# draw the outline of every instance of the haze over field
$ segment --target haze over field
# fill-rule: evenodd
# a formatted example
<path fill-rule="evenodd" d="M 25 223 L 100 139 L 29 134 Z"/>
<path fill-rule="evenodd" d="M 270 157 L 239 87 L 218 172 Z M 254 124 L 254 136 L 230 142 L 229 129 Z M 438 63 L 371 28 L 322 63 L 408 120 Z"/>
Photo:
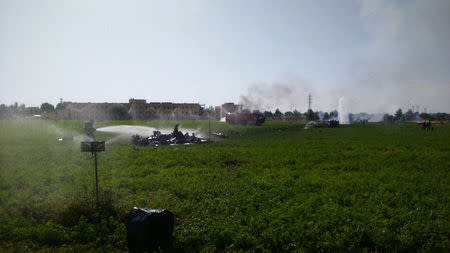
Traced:
<path fill-rule="evenodd" d="M 151 101 L 194 102 L 210 105 L 218 105 L 229 101 L 256 104 L 262 109 L 307 110 L 307 93 L 313 94 L 313 110 L 337 110 L 339 98 L 346 97 L 349 112 L 393 112 L 397 109 L 419 105 L 421 112 L 425 106 L 429 112 L 449 112 L 450 76 L 450 0 L 375 1 L 371 0 L 337 1 L 166 1 L 8 1 L 0 0 L 0 103 L 11 104 L 17 101 L 28 106 L 49 102 L 56 105 L 62 97 L 65 101 L 94 102 L 125 102 L 130 98 L 144 98 Z"/>

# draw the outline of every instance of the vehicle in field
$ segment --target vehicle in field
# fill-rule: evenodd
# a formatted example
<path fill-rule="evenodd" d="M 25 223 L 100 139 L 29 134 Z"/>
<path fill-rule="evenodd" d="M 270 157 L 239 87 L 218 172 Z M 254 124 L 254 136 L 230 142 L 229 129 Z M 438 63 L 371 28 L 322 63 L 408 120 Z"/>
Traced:
<path fill-rule="evenodd" d="M 225 119 L 227 123 L 231 124 L 250 125 L 255 125 L 259 126 L 263 124 L 265 122 L 265 118 L 263 114 L 259 113 L 252 113 L 238 112 L 234 112 L 236 113 L 231 113 L 227 114 Z"/>

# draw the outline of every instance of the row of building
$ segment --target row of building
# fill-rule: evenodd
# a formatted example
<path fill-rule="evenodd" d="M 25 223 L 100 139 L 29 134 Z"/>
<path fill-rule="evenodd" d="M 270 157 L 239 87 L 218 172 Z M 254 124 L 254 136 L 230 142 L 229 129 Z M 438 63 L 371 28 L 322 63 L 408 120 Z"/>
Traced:
<path fill-rule="evenodd" d="M 198 103 L 183 103 L 161 102 L 148 102 L 144 99 L 137 99 L 131 98 L 128 103 L 88 103 L 66 102 L 61 101 L 56 108 L 56 118 L 61 119 L 80 119 L 87 120 L 91 119 L 98 120 L 131 118 L 129 119 L 199 119 L 211 116 L 213 118 L 219 119 L 225 117 L 226 113 L 241 110 L 242 106 L 231 103 L 227 103 L 210 109 Z"/>
<path fill-rule="evenodd" d="M 167 118 L 172 119 L 197 119 L 201 114 L 201 112 L 204 107 L 198 103 L 183 103 L 161 102 L 153 102 L 147 103 L 145 99 L 130 99 L 128 106 L 128 112 L 132 118 L 137 119 Z"/>

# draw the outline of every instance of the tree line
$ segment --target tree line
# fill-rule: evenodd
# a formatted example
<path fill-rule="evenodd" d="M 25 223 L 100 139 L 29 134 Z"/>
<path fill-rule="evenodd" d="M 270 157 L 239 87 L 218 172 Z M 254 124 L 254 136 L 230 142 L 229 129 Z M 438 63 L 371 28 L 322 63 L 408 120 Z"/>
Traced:
<path fill-rule="evenodd" d="M 296 110 L 283 113 L 278 109 L 277 108 L 273 114 L 272 111 L 266 111 L 262 112 L 266 119 L 271 120 L 279 120 L 298 121 L 302 121 L 306 120 L 309 121 L 320 120 L 321 118 L 318 111 L 314 111 L 310 109 L 306 112 L 302 113 Z M 337 111 L 333 111 L 329 113 L 327 112 L 323 113 L 322 120 L 328 120 L 339 117 L 338 116 L 338 112 Z M 252 112 L 260 112 L 256 110 Z"/>
<path fill-rule="evenodd" d="M 393 115 L 389 114 L 384 114 L 383 119 L 383 121 L 388 122 L 394 122 L 415 121 L 421 121 L 425 120 L 436 121 L 445 121 L 450 120 L 450 114 L 438 112 L 439 113 L 424 113 L 414 112 L 410 109 L 405 113 L 403 113 L 402 109 L 398 109 Z"/>
<path fill-rule="evenodd" d="M 63 111 L 68 104 L 67 102 L 59 103 L 55 106 L 47 102 L 42 103 L 40 107 L 26 107 L 24 103 L 20 104 L 16 102 L 10 105 L 0 104 L 0 119 L 18 119 L 35 115 L 39 115 L 43 118 L 56 118 L 56 113 L 58 110 Z M 251 111 L 245 108 L 242 112 L 262 113 L 267 120 L 306 121 L 322 120 L 327 121 L 332 119 L 337 120 L 338 118 L 338 113 L 336 110 L 329 112 L 324 112 L 314 111 L 310 109 L 306 112 L 302 113 L 297 110 L 292 111 L 288 111 L 284 113 L 277 109 L 273 112 L 268 110 L 262 112 L 258 110 Z M 383 121 L 388 122 L 421 121 L 425 120 L 438 121 L 446 121 L 450 120 L 450 114 L 438 112 L 439 113 L 424 113 L 414 112 L 410 109 L 404 113 L 403 113 L 402 109 L 398 109 L 394 114 L 384 114 Z M 111 103 L 108 107 L 106 111 L 105 119 L 120 120 L 130 119 L 130 116 L 126 107 L 121 104 L 117 104 Z M 212 107 L 210 108 L 202 108 L 200 112 L 200 119 L 207 119 L 211 113 L 212 117 L 217 118 L 219 117 Z M 349 118 L 350 122 L 358 120 L 354 114 L 349 114 Z M 66 115 L 69 120 L 70 116 Z"/>
<path fill-rule="evenodd" d="M 37 116 L 40 118 L 44 118 L 53 119 L 57 118 L 57 114 L 58 111 L 64 111 L 68 105 L 68 102 L 59 103 L 55 106 L 47 102 L 42 103 L 40 107 L 26 107 L 24 103 L 19 105 L 16 101 L 14 104 L 10 105 L 0 104 L 0 119 L 19 119 L 29 117 Z M 118 104 L 109 104 L 106 112 L 105 119 L 120 120 L 127 119 L 131 118 L 130 117 L 127 110 L 124 105 Z M 58 118 L 65 119 L 71 119 L 70 115 L 61 114 L 62 116 Z"/>
<path fill-rule="evenodd" d="M 273 112 L 269 110 L 264 111 L 256 110 L 243 109 L 242 112 L 245 113 L 260 113 L 264 115 L 267 120 L 276 120 L 297 121 L 301 121 L 326 120 L 337 119 L 339 113 L 335 110 L 330 112 L 323 113 L 318 111 L 314 111 L 310 109 L 303 113 L 299 112 L 298 110 L 288 111 L 284 113 L 277 109 Z M 219 112 L 212 107 L 211 107 L 200 110 L 200 118 L 207 119 L 209 114 L 212 118 L 219 119 Z"/>

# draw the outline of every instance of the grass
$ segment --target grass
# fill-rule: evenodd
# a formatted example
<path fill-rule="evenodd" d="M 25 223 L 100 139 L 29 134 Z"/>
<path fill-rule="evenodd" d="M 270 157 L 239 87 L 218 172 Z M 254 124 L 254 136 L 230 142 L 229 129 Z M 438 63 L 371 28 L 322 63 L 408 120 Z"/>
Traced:
<path fill-rule="evenodd" d="M 0 249 L 11 251 L 126 251 L 125 227 L 122 221 L 128 211 L 134 206 L 169 209 L 176 217 L 173 251 L 181 252 L 242 251 L 308 252 L 325 251 L 449 251 L 450 211 L 450 125 L 436 125 L 434 132 L 422 132 L 419 126 L 411 124 L 374 124 L 303 130 L 301 123 L 285 122 L 268 122 L 261 127 L 230 126 L 224 123 L 212 122 L 212 129 L 229 134 L 229 139 L 218 139 L 211 143 L 187 146 L 141 147 L 136 151 L 127 141 L 120 141 L 106 147 L 106 152 L 99 154 L 99 174 L 102 205 L 101 215 L 93 211 L 93 160 L 90 154 L 80 152 L 79 142 L 57 142 L 59 136 L 78 136 L 84 124 L 80 121 L 0 121 Z M 133 124 L 172 128 L 174 121 L 96 121 L 95 127 L 119 124 Z M 181 127 L 208 130 L 208 121 L 181 121 Z M 114 135 L 96 132 L 97 139 L 109 140 Z"/>

